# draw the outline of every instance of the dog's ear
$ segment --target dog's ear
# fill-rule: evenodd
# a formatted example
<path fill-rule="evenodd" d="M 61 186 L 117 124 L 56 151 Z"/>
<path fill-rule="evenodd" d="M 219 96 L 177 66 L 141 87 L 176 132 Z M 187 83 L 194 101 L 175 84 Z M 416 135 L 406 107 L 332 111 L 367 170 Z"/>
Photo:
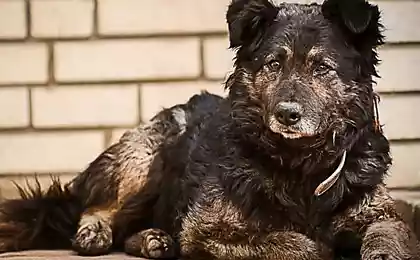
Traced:
<path fill-rule="evenodd" d="M 373 48 L 383 43 L 383 36 L 381 33 L 382 26 L 380 23 L 380 13 L 378 7 L 375 5 L 370 4 L 365 0 L 325 0 L 322 6 L 322 12 L 324 16 L 332 22 L 340 26 L 349 39 L 358 49 L 365 50 Z"/>
<path fill-rule="evenodd" d="M 263 29 L 274 21 L 279 10 L 268 0 L 232 0 L 231 4 L 229 5 L 226 17 L 228 25 L 229 32 L 230 48 L 233 48 L 258 42 L 264 31 Z"/>

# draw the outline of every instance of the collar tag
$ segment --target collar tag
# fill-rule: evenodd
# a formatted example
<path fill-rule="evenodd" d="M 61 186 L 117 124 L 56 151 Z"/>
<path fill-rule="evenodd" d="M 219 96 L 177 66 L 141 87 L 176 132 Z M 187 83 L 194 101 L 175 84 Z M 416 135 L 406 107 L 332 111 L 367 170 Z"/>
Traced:
<path fill-rule="evenodd" d="M 379 105 L 379 101 L 380 101 L 378 96 L 376 95 L 375 94 L 373 103 L 374 107 L 374 126 L 376 131 L 380 133 L 382 133 L 382 128 L 380 124 L 379 117 L 379 111 L 378 107 Z"/>
<path fill-rule="evenodd" d="M 338 166 L 334 172 L 325 180 L 317 187 L 314 193 L 315 196 L 320 196 L 330 189 L 337 181 L 344 166 L 346 158 L 346 151 L 344 151 L 340 162 Z"/>

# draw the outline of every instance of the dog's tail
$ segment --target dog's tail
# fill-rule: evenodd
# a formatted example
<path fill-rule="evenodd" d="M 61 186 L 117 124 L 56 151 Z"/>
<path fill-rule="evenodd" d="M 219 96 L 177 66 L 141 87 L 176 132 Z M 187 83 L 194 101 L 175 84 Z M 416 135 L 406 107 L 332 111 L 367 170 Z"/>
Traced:
<path fill-rule="evenodd" d="M 0 252 L 27 250 L 30 249 L 43 249 L 68 248 L 71 244 L 71 238 L 76 231 L 78 222 L 82 209 L 81 204 L 77 197 L 70 192 L 69 184 L 62 186 L 60 182 L 57 178 L 52 178 L 52 184 L 47 190 L 43 191 L 37 177 L 36 182 L 32 187 L 28 186 L 26 189 L 16 184 L 20 194 L 20 198 L 7 200 L 0 203 Z"/>

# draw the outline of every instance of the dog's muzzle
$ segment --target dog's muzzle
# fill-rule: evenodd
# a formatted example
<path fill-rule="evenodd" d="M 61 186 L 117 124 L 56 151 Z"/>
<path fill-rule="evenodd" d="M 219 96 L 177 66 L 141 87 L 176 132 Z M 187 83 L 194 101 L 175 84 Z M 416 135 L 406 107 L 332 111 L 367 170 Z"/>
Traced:
<path fill-rule="evenodd" d="M 283 102 L 281 103 L 280 103 L 276 106 L 274 114 L 278 122 L 286 126 L 291 126 L 297 124 L 301 119 L 303 115 L 303 109 L 301 105 L 295 102 Z"/>

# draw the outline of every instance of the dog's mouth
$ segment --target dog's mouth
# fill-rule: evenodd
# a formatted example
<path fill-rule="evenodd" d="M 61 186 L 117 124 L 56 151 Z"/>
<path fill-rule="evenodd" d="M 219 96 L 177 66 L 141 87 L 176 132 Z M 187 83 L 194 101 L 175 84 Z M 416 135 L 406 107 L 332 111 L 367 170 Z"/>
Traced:
<path fill-rule="evenodd" d="M 298 126 L 287 126 L 282 124 L 276 120 L 274 116 L 270 116 L 268 120 L 267 119 L 268 127 L 272 133 L 281 135 L 283 138 L 292 140 L 294 139 L 298 139 L 302 138 L 315 136 L 315 133 L 313 133 L 305 131 L 301 131 Z"/>
<path fill-rule="evenodd" d="M 286 131 L 282 131 L 278 133 L 280 134 L 286 139 L 299 139 L 303 137 L 307 137 L 307 135 L 302 133 L 290 131 L 291 130 L 284 130 Z"/>

